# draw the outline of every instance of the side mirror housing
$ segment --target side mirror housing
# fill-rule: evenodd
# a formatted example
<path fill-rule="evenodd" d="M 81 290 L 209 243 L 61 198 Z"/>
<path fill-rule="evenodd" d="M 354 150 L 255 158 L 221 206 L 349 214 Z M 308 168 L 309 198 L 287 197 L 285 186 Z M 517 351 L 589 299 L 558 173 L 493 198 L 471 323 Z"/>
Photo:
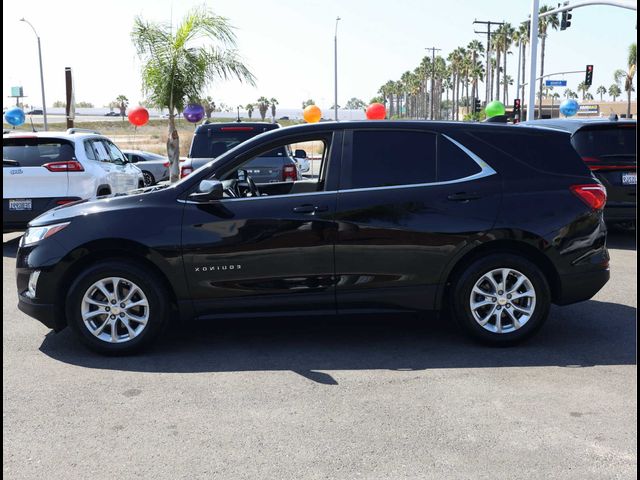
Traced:
<path fill-rule="evenodd" d="M 306 151 L 301 149 L 297 149 L 296 151 L 295 149 L 294 157 L 296 158 L 305 159 L 307 158 Z"/>
<path fill-rule="evenodd" d="M 222 182 L 215 180 L 202 180 L 198 187 L 198 191 L 191 194 L 189 197 L 191 200 L 199 202 L 205 202 L 222 199 L 224 190 Z"/>

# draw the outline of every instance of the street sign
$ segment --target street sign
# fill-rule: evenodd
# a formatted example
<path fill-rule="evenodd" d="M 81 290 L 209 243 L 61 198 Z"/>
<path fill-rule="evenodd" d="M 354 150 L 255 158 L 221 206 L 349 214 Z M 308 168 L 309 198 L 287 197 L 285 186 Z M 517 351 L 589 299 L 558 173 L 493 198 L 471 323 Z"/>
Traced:
<path fill-rule="evenodd" d="M 545 80 L 545 86 L 550 87 L 566 87 L 567 85 L 567 81 L 565 80 Z"/>

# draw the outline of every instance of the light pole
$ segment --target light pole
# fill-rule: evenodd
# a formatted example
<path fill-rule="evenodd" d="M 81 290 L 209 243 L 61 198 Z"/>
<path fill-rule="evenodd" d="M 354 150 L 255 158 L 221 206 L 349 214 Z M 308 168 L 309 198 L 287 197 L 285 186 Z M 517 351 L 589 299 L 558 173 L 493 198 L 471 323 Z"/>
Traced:
<path fill-rule="evenodd" d="M 43 114 L 44 126 L 44 130 L 47 131 L 48 129 L 47 114 L 46 108 L 45 93 L 43 73 L 42 59 L 41 50 L 41 45 L 40 38 L 32 24 L 27 20 L 24 17 L 19 20 L 26 23 L 31 27 L 35 34 L 37 39 L 38 47 L 39 62 L 41 83 L 42 103 Z"/>
<path fill-rule="evenodd" d="M 334 69 L 335 73 L 334 80 L 334 116 L 335 121 L 338 121 L 338 105 L 337 82 L 337 34 L 338 22 L 342 19 L 338 16 L 336 19 L 335 27 L 334 44 Z"/>

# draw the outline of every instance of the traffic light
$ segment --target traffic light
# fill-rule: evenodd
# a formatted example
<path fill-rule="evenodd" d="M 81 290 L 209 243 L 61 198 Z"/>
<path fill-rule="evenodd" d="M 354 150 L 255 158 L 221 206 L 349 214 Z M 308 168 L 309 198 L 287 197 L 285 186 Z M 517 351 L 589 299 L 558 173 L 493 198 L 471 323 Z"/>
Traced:
<path fill-rule="evenodd" d="M 562 12 L 560 28 L 560 30 L 565 30 L 571 26 L 571 22 L 572 16 L 571 11 L 573 10 L 569 10 Z M 564 5 L 568 5 L 568 2 L 565 2 Z"/>
<path fill-rule="evenodd" d="M 592 85 L 593 75 L 593 65 L 587 65 L 586 67 L 585 78 L 585 82 L 584 82 L 586 86 L 590 86 Z"/>
<path fill-rule="evenodd" d="M 513 111 L 513 115 L 515 122 L 519 122 L 521 113 L 521 101 L 519 98 L 515 98 L 517 99 L 514 99 Z"/>
<path fill-rule="evenodd" d="M 480 113 L 482 108 L 481 106 L 481 102 L 479 98 L 475 98 L 474 101 L 474 113 L 478 114 Z"/>

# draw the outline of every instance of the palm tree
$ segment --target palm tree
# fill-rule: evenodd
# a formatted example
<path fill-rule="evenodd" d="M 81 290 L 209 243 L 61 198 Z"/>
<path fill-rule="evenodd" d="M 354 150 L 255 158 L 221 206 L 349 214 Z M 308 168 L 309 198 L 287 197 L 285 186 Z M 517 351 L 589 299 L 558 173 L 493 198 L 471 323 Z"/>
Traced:
<path fill-rule="evenodd" d="M 573 93 L 571 89 L 570 88 L 566 88 L 563 93 L 565 97 L 566 98 L 570 98 L 570 94 Z"/>
<path fill-rule="evenodd" d="M 472 98 L 476 99 L 477 93 L 478 80 L 482 75 L 481 73 L 482 69 L 482 65 L 480 65 L 480 71 L 478 68 L 478 58 L 484 54 L 484 47 L 482 43 L 478 40 L 472 40 L 467 46 L 467 50 L 471 57 L 471 61 L 470 74 L 472 85 Z"/>
<path fill-rule="evenodd" d="M 520 98 L 524 100 L 525 94 L 525 89 L 526 61 L 526 46 L 529 42 L 530 26 L 530 22 L 523 22 L 518 29 L 518 30 L 514 32 L 514 40 L 518 46 L 522 49 L 522 58 L 521 73 L 521 77 L 523 81 L 521 94 Z"/>
<path fill-rule="evenodd" d="M 557 30 L 559 26 L 559 20 L 557 14 L 552 15 L 548 15 L 539 19 L 538 37 L 541 39 L 540 75 L 539 88 L 540 92 L 539 107 L 539 116 L 541 119 L 542 113 L 542 96 L 544 69 L 546 42 L 549 28 Z M 547 6 L 545 5 L 540 8 L 539 13 L 541 14 L 554 9 L 556 7 Z"/>
<path fill-rule="evenodd" d="M 584 100 L 593 100 L 594 98 L 592 94 L 588 92 L 584 94 L 583 99 Z"/>
<path fill-rule="evenodd" d="M 621 80 L 624 79 L 624 89 L 627 93 L 627 118 L 630 118 L 631 114 L 631 94 L 634 90 L 633 85 L 633 80 L 636 74 L 637 60 L 637 43 L 632 43 L 629 48 L 627 62 L 627 71 L 621 70 L 615 70 L 614 77 L 616 84 L 620 84 Z"/>
<path fill-rule="evenodd" d="M 609 95 L 612 97 L 614 102 L 616 101 L 616 98 L 620 96 L 622 92 L 621 92 L 620 88 L 617 84 L 613 83 L 610 87 L 608 91 Z"/>
<path fill-rule="evenodd" d="M 584 81 L 578 84 L 577 90 L 582 93 L 582 98 L 584 101 L 585 97 L 585 96 L 591 86 L 587 85 L 586 84 Z"/>
<path fill-rule="evenodd" d="M 503 100 L 506 99 L 508 86 L 500 80 L 500 72 L 502 71 L 504 75 L 506 75 L 507 69 L 507 56 L 512 43 L 515 30 L 509 23 L 505 23 L 496 30 L 494 36 L 493 43 L 496 53 L 496 100 L 500 100 L 500 85 L 504 85 L 503 90 Z M 502 67 L 500 67 L 500 58 L 502 55 Z"/>
<path fill-rule="evenodd" d="M 176 110 L 182 111 L 186 103 L 201 98 L 202 93 L 211 82 L 218 78 L 227 79 L 231 76 L 254 85 L 254 77 L 239 58 L 236 50 L 235 35 L 227 20 L 204 7 L 200 7 L 190 10 L 175 29 L 169 24 L 147 22 L 139 16 L 135 18 L 133 30 L 131 34 L 133 42 L 142 61 L 142 78 L 143 90 L 147 97 L 156 107 L 167 108 L 169 113 L 168 126 L 167 151 L 170 163 L 170 182 L 176 182 L 179 178 L 179 135 L 175 125 Z"/>
<path fill-rule="evenodd" d="M 276 106 L 277 106 L 279 102 L 275 98 L 271 98 L 269 101 L 271 108 L 272 119 L 273 118 L 275 121 L 276 111 Z"/>
<path fill-rule="evenodd" d="M 268 111 L 270 105 L 269 101 L 266 97 L 262 96 L 257 100 L 256 105 L 258 108 L 262 121 L 265 121 L 267 111 Z"/>
<path fill-rule="evenodd" d="M 252 119 L 252 115 L 255 107 L 254 104 L 250 103 L 243 108 L 247 111 L 247 112 L 249 119 Z"/>
<path fill-rule="evenodd" d="M 596 93 L 600 95 L 600 100 L 602 103 L 603 99 L 603 95 L 607 93 L 607 90 L 605 86 L 602 85 L 597 88 Z"/>
<path fill-rule="evenodd" d="M 202 99 L 200 103 L 201 103 L 205 110 L 205 115 L 207 119 L 210 119 L 213 112 L 215 111 L 216 105 L 212 97 L 210 96 L 205 97 L 207 98 Z"/>
<path fill-rule="evenodd" d="M 115 100 L 115 102 L 120 111 L 120 115 L 121 115 L 123 122 L 126 115 L 126 109 L 128 106 L 129 102 L 128 98 L 124 95 L 120 94 Z"/>
<path fill-rule="evenodd" d="M 513 85 L 514 82 L 512 77 L 509 75 L 504 75 L 502 81 L 504 88 L 503 95 L 504 93 L 504 103 L 507 104 L 509 103 L 508 91 L 508 87 Z"/>

